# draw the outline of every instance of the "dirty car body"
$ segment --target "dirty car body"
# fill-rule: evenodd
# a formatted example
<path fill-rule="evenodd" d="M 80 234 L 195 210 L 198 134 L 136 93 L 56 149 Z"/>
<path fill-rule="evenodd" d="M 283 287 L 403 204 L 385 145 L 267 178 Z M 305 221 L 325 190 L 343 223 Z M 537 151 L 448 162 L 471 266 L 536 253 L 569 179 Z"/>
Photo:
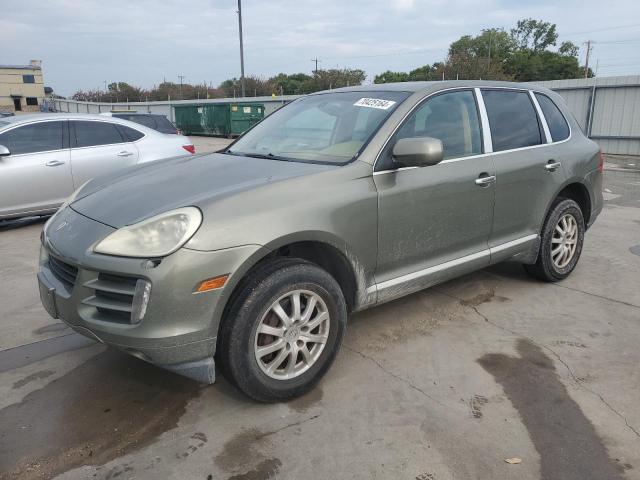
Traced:
<path fill-rule="evenodd" d="M 528 265 L 534 275 L 555 282 L 569 274 L 578 260 L 584 232 L 602 210 L 602 165 L 597 145 L 585 137 L 559 96 L 541 87 L 503 82 L 418 82 L 347 88 L 310 95 L 280 109 L 220 153 L 157 162 L 88 182 L 44 227 L 39 277 L 42 302 L 52 315 L 60 317 L 76 331 L 158 365 L 207 383 L 214 382 L 214 358 L 244 392 L 259 400 L 274 400 L 302 394 L 326 371 L 338 348 L 344 326 L 333 318 L 382 303 L 498 262 L 512 259 Z M 183 231 L 196 227 L 175 249 L 162 253 L 117 253 L 121 240 L 104 242 L 116 232 L 129 232 L 169 213 L 176 211 Z"/>

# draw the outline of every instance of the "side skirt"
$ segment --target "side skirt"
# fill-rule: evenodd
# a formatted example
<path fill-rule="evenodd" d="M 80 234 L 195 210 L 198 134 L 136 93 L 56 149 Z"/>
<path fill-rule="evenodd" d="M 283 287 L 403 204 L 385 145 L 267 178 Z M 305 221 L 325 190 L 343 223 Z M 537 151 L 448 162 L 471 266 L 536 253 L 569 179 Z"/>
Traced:
<path fill-rule="evenodd" d="M 381 304 L 441 283 L 473 271 L 481 269 L 489 265 L 508 260 L 513 260 L 525 263 L 535 262 L 540 242 L 539 235 L 534 234 L 450 261 L 375 284 L 367 288 L 367 294 L 374 297 L 377 292 L 377 301 L 375 305 Z"/>

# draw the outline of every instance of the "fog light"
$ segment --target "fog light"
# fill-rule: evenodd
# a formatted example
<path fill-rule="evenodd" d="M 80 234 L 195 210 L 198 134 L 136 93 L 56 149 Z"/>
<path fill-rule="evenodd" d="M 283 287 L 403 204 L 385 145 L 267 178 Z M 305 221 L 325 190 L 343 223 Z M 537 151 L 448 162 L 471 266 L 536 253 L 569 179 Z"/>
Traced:
<path fill-rule="evenodd" d="M 151 288 L 151 283 L 145 280 L 137 279 L 133 300 L 131 318 L 131 323 L 136 324 L 141 322 L 145 315 L 150 296 Z"/>

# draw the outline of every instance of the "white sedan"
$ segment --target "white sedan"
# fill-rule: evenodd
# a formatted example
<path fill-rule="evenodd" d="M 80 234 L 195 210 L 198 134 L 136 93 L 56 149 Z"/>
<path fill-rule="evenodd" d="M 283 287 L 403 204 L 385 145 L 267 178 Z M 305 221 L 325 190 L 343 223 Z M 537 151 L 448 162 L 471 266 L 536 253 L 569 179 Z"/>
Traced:
<path fill-rule="evenodd" d="M 117 118 L 95 115 L 73 114 L 36 114 L 4 118 L 0 119 L 0 220 L 53 213 L 74 190 L 92 178 L 141 163 L 174 157 L 195 154 L 195 147 L 186 136 L 163 134 L 138 124 Z"/>

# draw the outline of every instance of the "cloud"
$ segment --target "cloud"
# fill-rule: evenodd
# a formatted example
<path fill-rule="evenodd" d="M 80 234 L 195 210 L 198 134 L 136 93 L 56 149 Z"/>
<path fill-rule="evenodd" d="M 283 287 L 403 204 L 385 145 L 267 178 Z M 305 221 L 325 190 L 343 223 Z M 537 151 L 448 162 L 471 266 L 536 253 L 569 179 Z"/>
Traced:
<path fill-rule="evenodd" d="M 413 8 L 416 1 L 412 0 L 392 0 L 392 3 L 395 8 L 399 10 L 409 10 Z"/>
<path fill-rule="evenodd" d="M 345 67 L 362 68 L 368 73 L 368 81 L 384 70 L 407 70 L 445 59 L 448 45 L 462 35 L 478 33 L 483 28 L 502 27 L 509 31 L 519 18 L 534 17 L 557 23 L 559 33 L 586 32 L 610 26 L 629 24 L 640 15 L 640 2 L 629 0 L 605 3 L 594 0 L 566 0 L 560 5 L 551 0 L 532 2 L 520 0 L 280 0 L 243 0 L 246 74 L 267 76 L 282 72 L 311 72 L 314 66 L 311 58 L 320 58 L 322 68 Z M 239 76 L 239 54 L 236 0 L 164 0 L 108 0 L 3 0 L 3 11 L 12 12 L 0 19 L 2 63 L 26 63 L 31 59 L 42 59 L 46 84 L 60 94 L 69 95 L 78 89 L 96 89 L 106 81 L 124 81 L 147 88 L 166 79 L 176 81 L 178 75 L 185 75 L 188 82 L 211 82 L 215 85 L 230 77 Z M 637 43 L 621 44 L 595 43 L 593 62 L 618 65 L 601 67 L 599 74 L 639 73 Z M 578 44 L 588 39 L 599 41 L 640 38 L 640 27 L 564 36 L 561 40 L 573 40 Z"/>

